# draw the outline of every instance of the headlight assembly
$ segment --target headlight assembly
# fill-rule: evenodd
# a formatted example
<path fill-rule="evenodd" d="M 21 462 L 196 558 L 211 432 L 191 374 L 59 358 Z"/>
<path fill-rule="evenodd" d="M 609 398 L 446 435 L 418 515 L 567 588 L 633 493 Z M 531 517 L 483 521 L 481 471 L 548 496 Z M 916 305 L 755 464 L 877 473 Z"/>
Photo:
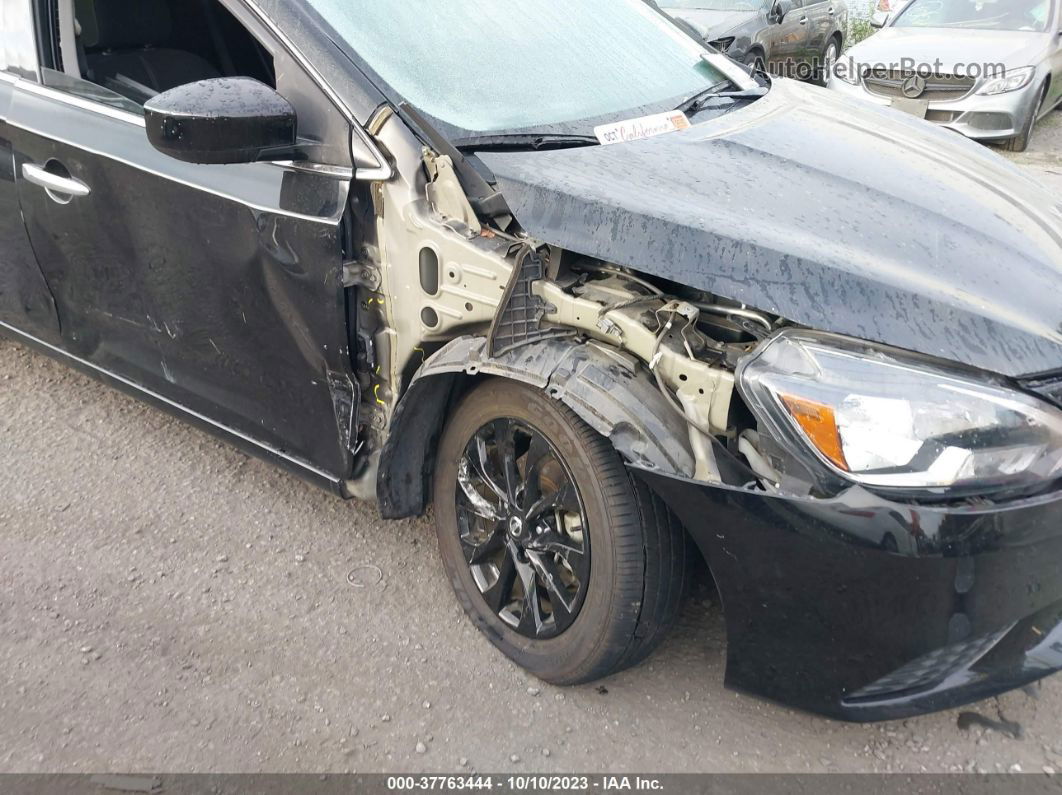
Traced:
<path fill-rule="evenodd" d="M 1002 76 L 988 80 L 977 92 L 978 95 L 996 95 L 1013 91 L 1023 88 L 1031 82 L 1034 72 L 1033 67 L 1021 67 L 1004 71 Z"/>
<path fill-rule="evenodd" d="M 993 379 L 942 364 L 930 363 L 918 356 L 842 338 L 810 332 L 786 331 L 771 339 L 741 363 L 738 373 L 739 389 L 767 431 L 792 454 L 807 462 L 810 456 L 841 478 L 873 488 L 934 496 L 965 496 L 1038 486 L 1062 476 L 1062 410 Z"/>

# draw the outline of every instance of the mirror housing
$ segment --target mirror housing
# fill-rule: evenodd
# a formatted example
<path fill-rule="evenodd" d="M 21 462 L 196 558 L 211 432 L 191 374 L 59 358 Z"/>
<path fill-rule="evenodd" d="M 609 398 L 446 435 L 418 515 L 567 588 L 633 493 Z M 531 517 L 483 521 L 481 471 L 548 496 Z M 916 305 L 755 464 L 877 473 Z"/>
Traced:
<path fill-rule="evenodd" d="M 890 16 L 889 12 L 881 11 L 875 11 L 871 17 L 869 23 L 872 28 L 879 29 L 883 28 L 889 20 Z"/>
<path fill-rule="evenodd" d="M 150 99 L 144 106 L 147 133 L 150 143 L 159 151 L 180 161 L 201 164 L 237 164 L 291 158 L 296 145 L 297 125 L 296 113 L 290 103 L 269 86 L 249 77 L 207 79 L 177 87 Z"/>
<path fill-rule="evenodd" d="M 793 0 L 776 0 L 772 8 L 772 17 L 776 23 L 781 23 L 789 12 L 793 10 L 794 5 Z"/>

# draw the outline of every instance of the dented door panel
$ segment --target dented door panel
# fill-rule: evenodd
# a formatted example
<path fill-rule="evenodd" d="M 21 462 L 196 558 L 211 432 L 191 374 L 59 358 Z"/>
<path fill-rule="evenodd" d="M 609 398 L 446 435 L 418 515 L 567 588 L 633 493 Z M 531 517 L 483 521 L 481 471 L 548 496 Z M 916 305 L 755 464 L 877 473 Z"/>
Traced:
<path fill-rule="evenodd" d="M 0 72 L 0 322 L 21 328 L 52 344 L 59 342 L 59 322 L 55 304 L 49 287 L 38 265 L 26 231 L 18 199 L 18 188 L 15 177 L 14 149 L 10 138 L 14 132 L 7 122 L 14 93 L 14 82 L 4 79 Z"/>
<path fill-rule="evenodd" d="M 181 163 L 153 150 L 135 119 L 118 118 L 44 96 L 20 92 L 16 103 L 15 164 L 57 162 L 92 190 L 89 195 L 60 205 L 36 185 L 21 182 L 22 209 L 42 267 L 54 289 L 62 320 L 64 346 L 73 354 L 109 372 L 113 372 L 290 457 L 341 478 L 349 471 L 351 438 L 349 408 L 354 402 L 354 387 L 336 392 L 335 384 L 352 383 L 346 339 L 346 302 L 341 280 L 342 260 L 341 223 L 350 182 L 344 178 L 283 168 L 268 163 L 239 166 L 203 166 Z M 337 407 L 349 416 L 338 425 Z"/>

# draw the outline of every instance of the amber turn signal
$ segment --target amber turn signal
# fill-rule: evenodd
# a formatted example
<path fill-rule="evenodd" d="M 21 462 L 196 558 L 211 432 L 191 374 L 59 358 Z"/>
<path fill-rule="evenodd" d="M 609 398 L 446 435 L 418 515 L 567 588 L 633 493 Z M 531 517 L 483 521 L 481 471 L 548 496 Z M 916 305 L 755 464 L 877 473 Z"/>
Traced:
<path fill-rule="evenodd" d="M 787 409 L 810 440 L 819 451 L 823 455 L 841 470 L 848 472 L 850 469 L 845 457 L 841 439 L 833 409 L 827 405 L 797 397 L 782 395 L 781 400 Z"/>

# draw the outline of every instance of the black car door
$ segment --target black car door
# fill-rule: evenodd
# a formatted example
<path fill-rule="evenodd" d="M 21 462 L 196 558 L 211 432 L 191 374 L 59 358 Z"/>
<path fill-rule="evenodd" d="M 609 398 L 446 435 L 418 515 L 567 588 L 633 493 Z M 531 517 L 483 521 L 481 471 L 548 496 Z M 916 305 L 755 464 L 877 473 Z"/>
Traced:
<path fill-rule="evenodd" d="M 821 67 L 821 63 L 816 63 L 816 59 L 821 59 L 825 52 L 827 42 L 833 30 L 835 13 L 833 0 L 812 0 L 804 5 L 807 18 L 808 37 L 807 41 L 805 59 L 817 67 Z"/>
<path fill-rule="evenodd" d="M 19 204 L 12 139 L 13 130 L 8 123 L 15 94 L 15 86 L 22 77 L 35 78 L 37 66 L 36 49 L 29 3 L 0 3 L 0 325 L 29 333 L 50 344 L 60 343 L 58 315 L 49 287 L 38 265 L 28 237 Z"/>
<path fill-rule="evenodd" d="M 254 49 L 247 41 L 231 42 L 212 65 L 176 37 L 129 51 L 121 31 L 94 52 L 91 44 L 103 38 L 106 0 L 95 0 L 99 24 L 98 39 L 78 42 L 97 79 L 108 74 L 108 86 L 79 77 L 72 66 L 42 69 L 42 85 L 22 83 L 12 105 L 14 162 L 28 232 L 58 305 L 65 347 L 72 355 L 248 442 L 334 480 L 350 474 L 354 428 L 351 412 L 357 401 L 347 337 L 347 310 L 342 282 L 343 222 L 350 182 L 349 126 L 339 146 L 320 138 L 318 168 L 268 163 L 216 166 L 181 163 L 154 150 L 147 141 L 138 92 L 168 88 L 142 84 L 167 70 L 179 73 L 186 62 L 203 78 Z M 306 79 L 285 67 L 303 134 L 328 133 L 318 121 L 329 116 L 326 97 L 306 89 Z M 251 27 L 260 56 L 281 50 L 261 27 Z M 159 57 L 159 50 L 175 53 L 137 73 L 136 64 Z M 252 76 L 271 79 L 272 67 Z"/>
<path fill-rule="evenodd" d="M 770 70 L 774 74 L 793 77 L 799 74 L 798 65 L 806 59 L 808 36 L 808 22 L 803 0 L 794 0 L 791 8 L 784 17 L 772 24 L 768 30 L 770 46 L 767 59 Z"/>

